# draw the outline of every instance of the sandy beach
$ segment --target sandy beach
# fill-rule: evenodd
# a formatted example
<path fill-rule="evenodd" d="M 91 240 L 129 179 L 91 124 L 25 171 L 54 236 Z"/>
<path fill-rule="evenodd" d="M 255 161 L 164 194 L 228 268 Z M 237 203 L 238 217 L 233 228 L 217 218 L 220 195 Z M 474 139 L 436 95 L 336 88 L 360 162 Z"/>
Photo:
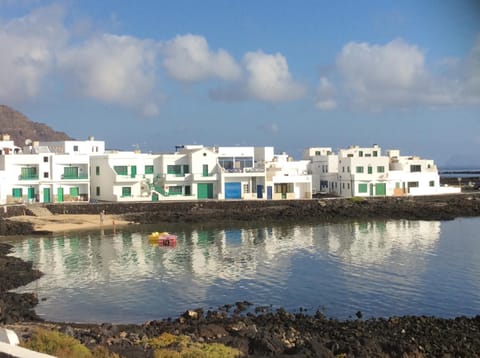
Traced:
<path fill-rule="evenodd" d="M 21 222 L 27 222 L 33 224 L 34 231 L 43 233 L 47 232 L 54 233 L 78 230 L 85 230 L 101 228 L 112 228 L 131 224 L 131 222 L 123 220 L 115 215 L 104 215 L 103 222 L 102 223 L 99 215 L 87 214 L 56 214 L 58 215 L 40 216 L 27 216 L 29 215 L 10 217 L 9 220 Z"/>

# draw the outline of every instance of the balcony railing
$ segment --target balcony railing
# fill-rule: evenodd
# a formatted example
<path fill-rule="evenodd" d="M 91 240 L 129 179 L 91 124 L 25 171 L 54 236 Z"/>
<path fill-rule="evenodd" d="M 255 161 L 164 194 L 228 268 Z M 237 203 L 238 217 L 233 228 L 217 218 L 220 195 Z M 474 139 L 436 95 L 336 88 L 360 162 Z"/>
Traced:
<path fill-rule="evenodd" d="M 73 180 L 84 179 L 88 179 L 88 174 L 76 174 L 78 175 L 72 174 L 63 174 L 61 177 L 61 179 Z"/>
<path fill-rule="evenodd" d="M 27 175 L 19 175 L 19 180 L 38 180 L 39 178 L 38 174 L 31 174 Z"/>

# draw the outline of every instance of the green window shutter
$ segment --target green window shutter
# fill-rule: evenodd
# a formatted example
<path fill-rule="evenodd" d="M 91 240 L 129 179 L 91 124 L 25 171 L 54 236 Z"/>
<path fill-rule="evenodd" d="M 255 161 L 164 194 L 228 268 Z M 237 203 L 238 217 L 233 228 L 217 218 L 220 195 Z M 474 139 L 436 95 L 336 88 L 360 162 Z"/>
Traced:
<path fill-rule="evenodd" d="M 359 151 L 359 157 L 363 157 L 363 151 Z"/>
<path fill-rule="evenodd" d="M 131 187 L 122 187 L 122 197 L 130 197 L 131 195 Z"/>
<path fill-rule="evenodd" d="M 152 165 L 146 165 L 145 168 L 145 174 L 153 174 L 154 172 L 154 166 Z"/>
<path fill-rule="evenodd" d="M 373 170 L 371 166 L 368 166 L 368 174 L 372 174 Z"/>
<path fill-rule="evenodd" d="M 357 166 L 356 169 L 356 173 L 363 173 L 364 171 L 364 170 L 363 166 Z"/>
<path fill-rule="evenodd" d="M 12 191 L 12 196 L 15 198 L 21 198 L 23 196 L 22 189 L 23 188 L 13 188 Z"/>
<path fill-rule="evenodd" d="M 378 151 L 373 151 L 373 157 L 377 157 L 378 155 Z"/>
<path fill-rule="evenodd" d="M 100 175 L 100 167 L 98 166 L 96 166 L 96 174 L 97 176 Z"/>
<path fill-rule="evenodd" d="M 181 175 L 181 166 L 179 165 L 168 165 L 167 168 L 167 174 Z"/>
<path fill-rule="evenodd" d="M 97 186 L 96 189 L 96 196 L 100 196 L 100 186 Z"/>
<path fill-rule="evenodd" d="M 186 174 L 190 173 L 189 169 L 189 165 L 184 165 L 183 168 L 183 173 Z"/>
<path fill-rule="evenodd" d="M 127 166 L 114 166 L 114 168 L 115 172 L 119 175 L 128 175 L 128 170 Z"/>
<path fill-rule="evenodd" d="M 202 172 L 203 176 L 208 176 L 208 166 L 209 165 L 205 164 L 204 163 Z"/>
<path fill-rule="evenodd" d="M 64 170 L 64 179 L 74 179 L 78 178 L 78 167 L 65 167 Z"/>
<path fill-rule="evenodd" d="M 385 171 L 385 167 L 383 166 L 377 166 L 377 172 L 380 173 L 384 173 Z"/>
<path fill-rule="evenodd" d="M 75 197 L 79 196 L 79 188 L 77 187 L 71 187 L 69 190 L 70 196 Z"/>
<path fill-rule="evenodd" d="M 368 185 L 364 183 L 360 183 L 359 185 L 358 183 L 358 192 L 361 193 L 367 193 L 368 191 Z"/>

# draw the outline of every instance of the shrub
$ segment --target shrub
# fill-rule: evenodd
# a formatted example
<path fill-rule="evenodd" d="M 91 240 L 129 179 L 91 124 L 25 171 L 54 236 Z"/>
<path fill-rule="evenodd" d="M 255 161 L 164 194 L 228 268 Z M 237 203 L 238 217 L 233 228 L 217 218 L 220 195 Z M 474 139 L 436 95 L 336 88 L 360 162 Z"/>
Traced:
<path fill-rule="evenodd" d="M 120 358 L 118 354 L 109 352 L 107 348 L 101 346 L 97 346 L 92 353 L 88 348 L 72 337 L 62 334 L 58 332 L 40 328 L 37 328 L 30 339 L 27 341 L 22 343 L 21 346 L 31 350 L 56 356 L 59 358 Z"/>
<path fill-rule="evenodd" d="M 241 356 L 242 354 L 239 350 L 217 343 L 200 343 L 192 342 L 190 338 L 184 335 L 176 336 L 169 333 L 164 333 L 160 336 L 149 340 L 148 343 L 154 350 L 154 358 L 233 358 Z"/>
<path fill-rule="evenodd" d="M 58 332 L 46 330 L 47 329 L 38 328 L 27 342 L 21 344 L 22 346 L 28 349 L 39 352 L 53 355 L 59 358 L 91 358 L 92 356 L 91 352 L 77 340 L 72 337 L 64 335 Z"/>

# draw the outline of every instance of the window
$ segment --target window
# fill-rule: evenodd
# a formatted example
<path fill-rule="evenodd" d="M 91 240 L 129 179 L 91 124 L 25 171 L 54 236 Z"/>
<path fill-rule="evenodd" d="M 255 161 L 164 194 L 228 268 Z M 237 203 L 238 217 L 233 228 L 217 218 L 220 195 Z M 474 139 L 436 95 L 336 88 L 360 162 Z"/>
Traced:
<path fill-rule="evenodd" d="M 348 154 L 347 157 L 353 157 L 353 154 Z"/>
<path fill-rule="evenodd" d="M 363 173 L 364 171 L 364 170 L 363 166 L 357 166 L 356 169 L 356 173 Z"/>
<path fill-rule="evenodd" d="M 73 147 L 73 151 L 75 152 L 78 152 L 79 148 L 78 145 L 76 145 Z"/>
<path fill-rule="evenodd" d="M 368 185 L 364 183 L 360 183 L 359 185 L 358 183 L 358 192 L 361 193 L 367 193 L 368 191 Z"/>
<path fill-rule="evenodd" d="M 168 165 L 167 168 L 167 174 L 171 174 L 179 176 L 181 175 L 181 165 Z"/>
<path fill-rule="evenodd" d="M 371 166 L 368 166 L 367 171 L 368 169 L 368 174 L 372 174 L 373 170 Z"/>
<path fill-rule="evenodd" d="M 122 197 L 130 197 L 131 195 L 131 187 L 122 187 Z"/>
<path fill-rule="evenodd" d="M 169 186 L 168 193 L 169 191 L 169 195 L 182 195 L 182 186 Z"/>
<path fill-rule="evenodd" d="M 342 189 L 345 189 L 345 183 L 342 183 Z"/>
<path fill-rule="evenodd" d="M 384 173 L 385 171 L 385 167 L 383 166 L 377 166 L 377 172 L 380 173 Z"/>
<path fill-rule="evenodd" d="M 419 182 L 408 182 L 408 188 L 417 187 L 419 187 Z"/>
<path fill-rule="evenodd" d="M 190 196 L 191 194 L 191 187 L 190 185 L 186 185 L 185 188 L 185 194 L 183 195 Z"/>
<path fill-rule="evenodd" d="M 100 196 L 100 188 L 98 185 L 96 188 L 96 196 Z"/>
<path fill-rule="evenodd" d="M 243 191 L 244 193 L 248 193 L 250 192 L 249 189 L 249 184 L 243 184 Z"/>
<path fill-rule="evenodd" d="M 97 177 L 99 174 L 100 176 L 100 167 L 98 166 L 97 165 L 95 169 Z"/>
<path fill-rule="evenodd" d="M 43 178 L 48 178 L 49 177 L 49 173 L 48 172 L 44 172 L 43 174 Z"/>
<path fill-rule="evenodd" d="M 435 186 L 435 182 L 432 180 L 433 181 L 429 181 L 429 185 L 430 187 L 434 187 Z"/>
<path fill-rule="evenodd" d="M 342 166 L 342 172 L 345 172 L 345 167 Z"/>
<path fill-rule="evenodd" d="M 410 172 L 421 172 L 421 165 L 410 165 Z"/>
<path fill-rule="evenodd" d="M 347 166 L 347 172 L 350 173 L 350 166 Z"/>
<path fill-rule="evenodd" d="M 153 174 L 154 172 L 154 166 L 152 165 L 146 165 L 145 168 L 145 174 Z"/>
<path fill-rule="evenodd" d="M 66 179 L 76 179 L 79 177 L 78 174 L 78 167 L 65 167 L 64 170 L 63 178 Z"/>
<path fill-rule="evenodd" d="M 46 156 L 43 157 L 43 162 L 48 162 L 48 157 Z"/>
<path fill-rule="evenodd" d="M 189 169 L 189 165 L 187 164 L 185 165 L 183 165 L 183 172 L 184 174 L 188 174 L 190 172 Z"/>
<path fill-rule="evenodd" d="M 359 157 L 363 157 L 363 151 L 359 151 Z"/>
<path fill-rule="evenodd" d="M 315 154 L 316 156 L 320 156 L 321 154 L 321 152 L 320 151 L 316 151 Z"/>
<path fill-rule="evenodd" d="M 12 191 L 12 196 L 15 198 L 21 198 L 23 196 L 22 189 L 23 188 L 13 188 Z"/>
<path fill-rule="evenodd" d="M 373 157 L 377 157 L 378 155 L 378 151 L 373 151 Z"/>
<path fill-rule="evenodd" d="M 115 172 L 119 175 L 128 175 L 128 167 L 126 166 L 114 166 L 114 168 Z"/>
<path fill-rule="evenodd" d="M 79 188 L 77 187 L 71 187 L 69 190 L 70 196 L 73 197 L 78 197 L 79 195 Z"/>
<path fill-rule="evenodd" d="M 37 168 L 35 167 L 23 167 L 25 168 L 21 168 L 21 175 L 20 179 L 26 180 L 33 179 L 38 179 L 38 175 Z"/>
<path fill-rule="evenodd" d="M 207 176 L 208 176 L 209 172 L 207 163 L 206 165 L 205 163 L 202 168 L 203 168 L 202 173 L 204 177 Z"/>

